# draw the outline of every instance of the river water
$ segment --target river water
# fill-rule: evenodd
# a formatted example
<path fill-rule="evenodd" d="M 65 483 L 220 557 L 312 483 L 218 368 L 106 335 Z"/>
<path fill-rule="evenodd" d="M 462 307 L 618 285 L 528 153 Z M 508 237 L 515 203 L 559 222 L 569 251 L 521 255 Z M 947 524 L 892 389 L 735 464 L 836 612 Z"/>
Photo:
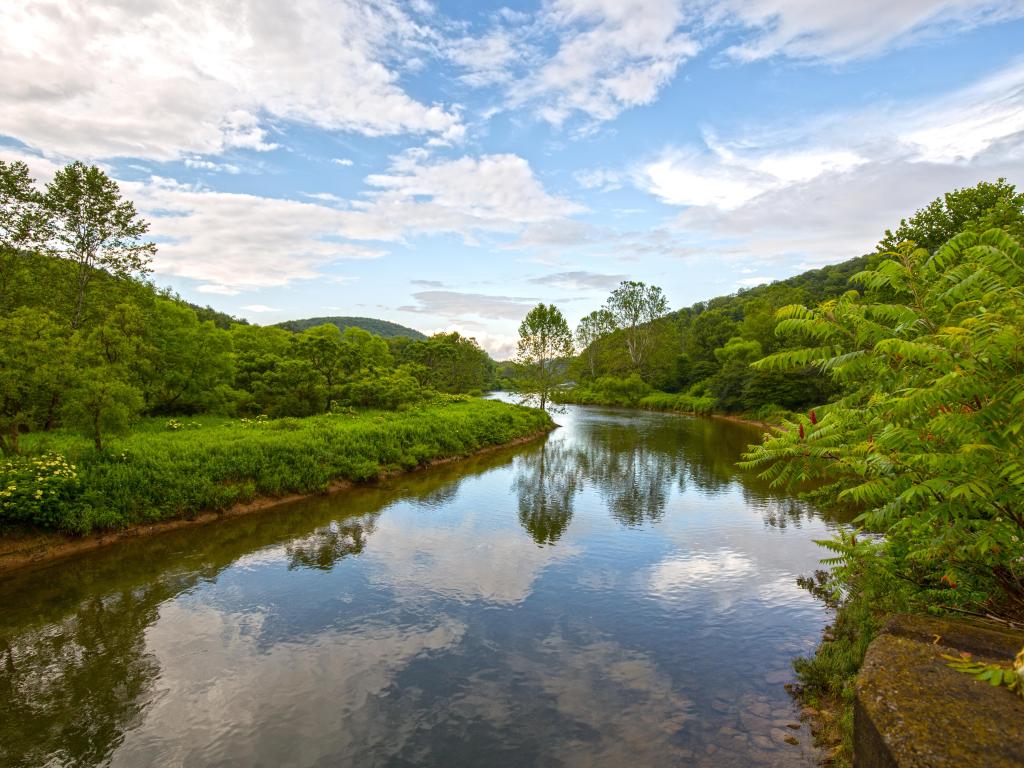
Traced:
<path fill-rule="evenodd" d="M 782 684 L 793 679 L 791 660 L 812 650 L 828 617 L 823 607 L 795 585 L 795 577 L 813 571 L 823 553 L 814 543 L 835 527 L 804 504 L 772 493 L 760 482 L 735 470 L 734 463 L 759 430 L 726 421 L 571 406 L 554 416 L 562 426 L 545 440 L 326 497 L 122 544 L 54 566 L 10 576 L 0 582 L 0 765 L 221 766 L 695 766 L 815 765 L 809 733 Z"/>

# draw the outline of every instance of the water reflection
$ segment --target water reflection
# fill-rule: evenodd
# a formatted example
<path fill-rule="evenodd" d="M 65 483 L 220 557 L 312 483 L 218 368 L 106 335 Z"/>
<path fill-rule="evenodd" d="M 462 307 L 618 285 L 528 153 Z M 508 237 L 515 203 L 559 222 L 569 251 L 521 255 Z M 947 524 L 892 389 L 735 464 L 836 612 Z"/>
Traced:
<path fill-rule="evenodd" d="M 573 512 L 573 502 L 584 470 L 579 449 L 557 440 L 547 442 L 537 450 L 515 458 L 512 486 L 518 497 L 519 521 L 538 545 L 554 544 L 561 536 L 570 522 Z"/>
<path fill-rule="evenodd" d="M 368 516 L 362 519 L 341 521 L 334 520 L 304 537 L 290 541 L 285 547 L 289 569 L 302 568 L 313 568 L 323 570 L 330 570 L 343 558 L 362 553 L 366 546 L 367 539 L 374 529 L 374 517 Z"/>
<path fill-rule="evenodd" d="M 770 744 L 770 730 L 793 709 L 778 684 L 794 655 L 812 645 L 825 618 L 820 608 L 794 586 L 794 576 L 813 568 L 819 555 L 812 542 L 829 528 L 809 506 L 777 495 L 735 469 L 735 458 L 757 431 L 707 420 L 570 408 L 563 428 L 541 443 L 250 516 L 125 544 L 56 567 L 20 574 L 0 583 L 0 765 L 480 765 L 598 766 L 696 764 L 714 754 L 714 764 L 813 764 L 812 752 Z"/>

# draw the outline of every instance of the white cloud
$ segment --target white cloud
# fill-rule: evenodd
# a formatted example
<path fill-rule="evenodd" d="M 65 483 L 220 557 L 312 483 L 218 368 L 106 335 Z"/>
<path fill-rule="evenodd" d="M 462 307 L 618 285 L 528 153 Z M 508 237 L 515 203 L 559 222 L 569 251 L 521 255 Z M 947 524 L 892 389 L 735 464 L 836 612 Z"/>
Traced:
<path fill-rule="evenodd" d="M 627 279 L 627 275 L 621 274 L 605 274 L 582 270 L 572 270 L 531 278 L 528 282 L 535 284 L 555 287 L 567 290 L 579 290 L 610 289 L 616 286 L 622 281 Z"/>
<path fill-rule="evenodd" d="M 653 102 L 661 89 L 674 77 L 679 66 L 698 51 L 698 44 L 678 28 L 685 18 L 677 0 L 556 0 L 548 6 L 544 22 L 559 32 L 560 42 L 557 52 L 539 68 L 534 76 L 527 79 L 511 91 L 513 104 L 536 102 L 541 117 L 554 124 L 561 124 L 574 113 L 581 113 L 593 120 L 602 121 L 614 118 L 625 109 Z"/>
<path fill-rule="evenodd" d="M 826 172 L 848 170 L 866 161 L 850 150 L 825 147 L 813 150 L 755 151 L 735 151 L 706 136 L 706 150 L 693 148 L 668 150 L 658 159 L 645 165 L 640 172 L 641 185 L 665 202 L 674 205 L 711 205 L 726 209 L 738 207 L 764 192 L 814 178 Z"/>
<path fill-rule="evenodd" d="M 348 200 L 329 193 L 307 193 L 308 202 L 213 191 L 153 176 L 148 182 L 123 182 L 122 188 L 148 220 L 159 250 L 153 264 L 157 274 L 201 281 L 209 292 L 284 286 L 297 280 L 323 278 L 323 268 L 342 260 L 378 258 L 386 253 L 378 246 L 359 244 L 366 241 L 396 242 L 423 234 L 456 233 L 471 243 L 478 232 L 517 233 L 533 222 L 559 221 L 583 208 L 566 199 L 547 194 L 524 159 L 510 154 L 434 162 L 416 152 L 398 157 L 389 173 L 368 177 L 372 189 L 364 199 Z"/>
<path fill-rule="evenodd" d="M 214 172 L 226 172 L 232 174 L 238 174 L 242 170 L 236 165 L 228 163 L 220 163 L 193 157 L 186 157 L 183 162 L 186 167 Z"/>
<path fill-rule="evenodd" d="M 1018 182 L 1024 179 L 1024 62 L 1020 62 L 975 84 L 940 99 L 897 107 L 877 108 L 859 113 L 827 115 L 784 130 L 763 129 L 760 134 L 740 135 L 726 142 L 709 133 L 702 147 L 671 148 L 636 170 L 634 182 L 666 203 L 686 207 L 675 223 L 675 231 L 710 242 L 705 251 L 765 263 L 781 261 L 817 266 L 870 251 L 886 227 L 950 189 L 1004 176 Z"/>
<path fill-rule="evenodd" d="M 202 284 L 197 286 L 197 290 L 202 293 L 221 295 L 236 295 L 241 292 L 238 289 L 223 285 L 217 284 Z"/>
<path fill-rule="evenodd" d="M 241 308 L 250 312 L 257 313 L 270 313 L 283 311 L 279 308 L 258 304 L 252 304 L 250 305 L 245 305 Z"/>
<path fill-rule="evenodd" d="M 272 287 L 282 286 L 294 281 L 319 277 L 323 267 L 339 260 L 376 258 L 384 254 L 381 250 L 339 240 L 345 226 L 341 210 L 318 204 L 205 190 L 154 177 L 146 183 L 123 183 L 122 188 L 151 223 L 150 233 L 159 244 L 153 267 L 159 275 L 183 277 L 218 286 L 219 290 Z"/>
<path fill-rule="evenodd" d="M 92 158 L 123 156 L 169 160 L 188 154 L 217 155 L 233 147 L 264 151 L 273 147 L 274 122 L 287 119 L 326 128 L 367 134 L 424 133 L 455 140 L 465 131 L 454 109 L 418 102 L 403 91 L 387 61 L 399 50 L 421 44 L 432 35 L 391 0 L 301 0 L 289 4 L 261 0 L 235 0 L 197 5 L 187 0 L 152 0 L 143 4 L 121 0 L 14 1 L 0 4 L 0 27 L 10 32 L 0 50 L 0 132 L 49 153 Z"/>
<path fill-rule="evenodd" d="M 352 159 L 346 158 L 332 158 L 331 162 L 338 165 L 348 167 L 352 166 L 354 163 Z"/>
<path fill-rule="evenodd" d="M 479 38 L 465 37 L 451 41 L 448 45 L 446 51 L 448 58 L 466 71 L 460 78 L 463 82 L 475 87 L 483 87 L 500 83 L 508 83 L 512 78 L 511 67 L 525 58 L 521 44 L 508 30 L 497 29 Z"/>
<path fill-rule="evenodd" d="M 741 287 L 748 288 L 763 284 L 772 282 L 773 278 L 765 276 L 752 276 L 750 277 L 742 278 L 736 281 L 736 284 Z"/>
<path fill-rule="evenodd" d="M 448 57 L 469 71 L 462 80 L 476 86 L 502 85 L 505 90 L 505 106 L 514 109 L 526 106 L 547 122 L 558 126 L 577 115 L 593 123 L 612 119 L 624 110 L 653 102 L 662 88 L 673 79 L 680 65 L 699 51 L 699 44 L 680 28 L 686 19 L 680 0 L 550 0 L 530 22 L 521 14 L 502 16 L 507 26 L 500 26 L 479 38 L 463 38 L 451 44 Z M 554 51 L 548 46 L 551 37 L 556 40 Z"/>
<path fill-rule="evenodd" d="M 1024 15 L 1024 6 L 1017 0 L 861 0 L 857 2 L 822 2 L 818 0 L 713 0 L 705 10 L 705 22 L 710 25 L 736 24 L 750 31 L 749 39 L 728 49 L 728 54 L 739 61 L 751 61 L 779 55 L 800 59 L 816 59 L 840 62 L 881 53 L 889 48 L 911 44 L 921 39 L 957 33 L 973 27 Z"/>
<path fill-rule="evenodd" d="M 621 176 L 618 172 L 604 169 L 592 169 L 578 171 L 573 175 L 579 185 L 586 189 L 597 189 L 603 192 L 613 191 L 622 187 L 622 181 Z"/>
<path fill-rule="evenodd" d="M 538 301 L 534 298 L 483 294 L 444 290 L 429 290 L 413 293 L 416 305 L 407 305 L 399 307 L 400 311 L 428 314 L 444 318 L 459 319 L 470 317 L 493 319 L 520 320 Z"/>
<path fill-rule="evenodd" d="M 371 219 L 406 222 L 409 227 L 427 230 L 467 232 L 474 228 L 514 230 L 523 224 L 548 221 L 583 212 L 583 207 L 567 199 L 549 195 L 534 175 L 526 160 L 513 154 L 479 156 L 430 163 L 418 155 L 397 157 L 390 173 L 369 175 L 365 181 L 376 189 L 369 201 L 355 206 Z"/>

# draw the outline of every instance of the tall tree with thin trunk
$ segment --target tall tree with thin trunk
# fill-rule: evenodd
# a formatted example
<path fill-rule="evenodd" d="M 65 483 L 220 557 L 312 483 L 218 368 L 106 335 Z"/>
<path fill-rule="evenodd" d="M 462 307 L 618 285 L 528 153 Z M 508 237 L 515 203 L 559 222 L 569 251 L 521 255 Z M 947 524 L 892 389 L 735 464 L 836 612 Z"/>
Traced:
<path fill-rule="evenodd" d="M 85 316 L 89 286 L 99 270 L 103 270 L 120 279 L 148 273 L 150 261 L 156 249 L 155 244 L 143 240 L 150 226 L 137 213 L 133 203 L 122 198 L 117 184 L 98 168 L 75 161 L 56 173 L 51 183 L 47 185 L 42 204 L 50 226 L 50 249 L 57 255 L 77 265 L 72 278 L 69 320 L 72 329 L 80 328 Z"/>
<path fill-rule="evenodd" d="M 27 165 L 17 161 L 9 163 L 0 160 L 0 308 L 4 307 L 14 284 L 17 273 L 23 265 L 24 251 L 36 249 L 45 241 L 45 220 L 41 205 L 41 194 L 36 190 Z"/>
<path fill-rule="evenodd" d="M 573 337 L 565 318 L 555 305 L 547 305 L 540 303 L 530 311 L 519 326 L 519 336 L 516 361 L 520 368 L 517 384 L 519 391 L 537 396 L 540 402 L 540 407 L 545 408 L 551 392 L 565 377 L 565 367 L 562 361 L 573 354 Z"/>
<path fill-rule="evenodd" d="M 605 306 L 614 319 L 616 328 L 621 330 L 626 344 L 632 371 L 641 372 L 653 347 L 657 332 L 656 321 L 666 314 L 668 306 L 661 288 L 636 281 L 623 281 L 612 293 Z"/>
<path fill-rule="evenodd" d="M 595 378 L 597 374 L 597 358 L 598 352 L 597 345 L 599 341 L 615 329 L 614 318 L 608 309 L 602 308 L 592 312 L 580 320 L 575 333 L 575 339 L 579 352 L 585 359 L 591 378 Z"/>

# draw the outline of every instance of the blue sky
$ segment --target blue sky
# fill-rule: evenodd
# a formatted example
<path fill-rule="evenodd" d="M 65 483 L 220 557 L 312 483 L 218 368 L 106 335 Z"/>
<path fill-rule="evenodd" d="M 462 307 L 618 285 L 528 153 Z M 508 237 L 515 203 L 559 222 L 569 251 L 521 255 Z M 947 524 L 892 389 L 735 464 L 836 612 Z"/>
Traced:
<path fill-rule="evenodd" d="M 431 332 L 453 328 L 477 337 L 498 358 L 509 355 L 520 318 L 537 301 L 555 301 L 572 322 L 598 306 L 620 279 L 637 279 L 662 286 L 674 308 L 870 251 L 884 229 L 946 190 L 1001 176 L 1024 184 L 1024 1 L 867 0 L 857 3 L 787 0 L 561 0 L 519 3 L 274 0 L 16 0 L 0 5 L 0 159 L 25 159 L 41 182 L 71 158 L 105 166 L 150 221 L 159 249 L 154 278 L 190 299 L 263 323 L 329 314 L 374 315 Z"/>

